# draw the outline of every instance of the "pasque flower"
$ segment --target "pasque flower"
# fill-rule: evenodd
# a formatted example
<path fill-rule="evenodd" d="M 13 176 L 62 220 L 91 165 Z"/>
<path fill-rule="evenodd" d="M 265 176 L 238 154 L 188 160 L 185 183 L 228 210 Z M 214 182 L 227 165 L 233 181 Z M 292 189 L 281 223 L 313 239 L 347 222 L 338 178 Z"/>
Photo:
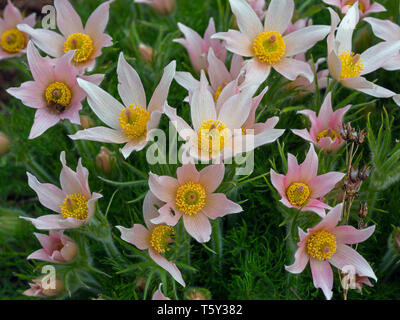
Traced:
<path fill-rule="evenodd" d="M 60 179 L 61 189 L 54 185 L 39 182 L 35 176 L 27 172 L 28 180 L 28 184 L 36 193 L 41 204 L 47 208 L 57 213 L 43 216 L 36 218 L 20 217 L 29 221 L 38 229 L 42 230 L 65 229 L 76 228 L 86 223 L 93 217 L 95 210 L 95 203 L 103 195 L 96 193 L 91 193 L 88 182 L 89 171 L 82 166 L 81 159 L 79 159 L 76 172 L 66 165 L 65 151 L 61 151 L 60 160 L 62 164 L 62 169 L 60 175 Z"/>
<path fill-rule="evenodd" d="M 30 288 L 23 292 L 24 295 L 32 297 L 53 297 L 59 295 L 64 289 L 64 282 L 58 279 L 55 280 L 55 288 L 51 288 L 51 283 L 48 283 L 44 276 L 40 278 L 32 280 L 32 283 L 29 284 Z"/>
<path fill-rule="evenodd" d="M 329 8 L 332 22 L 330 35 L 328 37 L 328 64 L 331 76 L 338 81 L 344 86 L 378 98 L 388 98 L 393 97 L 396 103 L 400 105 L 400 100 L 395 93 L 376 84 L 367 80 L 364 76 L 380 68 L 391 58 L 397 55 L 400 49 L 400 41 L 381 42 L 365 51 L 361 54 L 355 54 L 352 50 L 352 38 L 353 32 L 359 20 L 358 2 L 356 2 L 347 12 L 340 24 L 335 35 L 336 28 L 340 20 L 336 12 Z"/>
<path fill-rule="evenodd" d="M 147 145 L 150 131 L 158 126 L 164 105 L 167 99 L 169 88 L 175 74 L 176 61 L 172 61 L 165 69 L 161 80 L 154 92 L 149 104 L 147 106 L 145 92 L 141 81 L 137 73 L 127 62 L 121 51 L 118 62 L 117 71 L 119 84 L 118 89 L 119 94 L 124 104 L 122 104 L 108 93 L 99 87 L 85 80 L 78 79 L 79 86 L 87 93 L 89 105 L 94 112 L 109 128 L 104 126 L 91 128 L 79 131 L 75 134 L 70 136 L 71 139 L 78 140 L 80 139 L 119 144 L 125 143 L 125 145 L 120 151 L 126 159 L 133 151 L 140 151 Z"/>
<path fill-rule="evenodd" d="M 363 17 L 371 13 L 377 13 L 381 12 L 386 11 L 385 7 L 381 5 L 381 4 L 377 2 L 373 2 L 372 5 L 370 0 L 358 0 L 358 5 L 360 13 L 360 16 Z M 347 12 L 356 1 L 352 0 L 323 0 L 324 3 L 340 8 L 343 14 L 346 14 Z"/>
<path fill-rule="evenodd" d="M 190 101 L 191 115 L 193 127 L 192 129 L 181 117 L 177 116 L 176 110 L 166 105 L 164 109 L 165 113 L 170 119 L 172 123 L 176 128 L 180 136 L 187 141 L 186 149 L 192 158 L 207 161 L 213 159 L 220 160 L 232 158 L 239 153 L 251 151 L 264 144 L 273 142 L 283 134 L 284 130 L 270 129 L 256 135 L 250 131 L 243 131 L 242 127 L 248 118 L 253 105 L 252 98 L 256 88 L 252 87 L 228 98 L 218 110 L 213 96 L 210 91 L 208 82 L 203 71 L 201 72 L 200 87 L 195 90 Z"/>
<path fill-rule="evenodd" d="M 56 263 L 66 263 L 72 261 L 76 257 L 78 250 L 77 246 L 73 240 L 67 236 L 63 235 L 63 230 L 59 231 L 54 230 L 50 230 L 49 235 L 38 233 L 33 233 L 39 241 L 43 248 L 36 251 L 29 255 L 26 259 L 33 259 L 51 262 Z"/>
<path fill-rule="evenodd" d="M 53 57 L 60 57 L 65 53 L 71 50 L 76 50 L 72 62 L 76 66 L 83 72 L 85 70 L 91 71 L 95 65 L 95 60 L 101 53 L 103 47 L 108 47 L 112 45 L 112 39 L 109 35 L 104 33 L 109 17 L 109 8 L 111 1 L 107 1 L 101 4 L 90 16 L 84 28 L 81 19 L 68 0 L 54 0 L 54 5 L 56 9 L 57 26 L 61 34 L 50 30 L 42 29 L 34 29 L 26 24 L 22 24 L 18 25 L 18 29 L 23 32 L 29 34 L 36 45 L 47 54 Z"/>
<path fill-rule="evenodd" d="M 149 5 L 160 14 L 165 15 L 167 15 L 172 13 L 174 9 L 176 4 L 176 0 L 135 0 L 136 3 L 144 3 Z"/>
<path fill-rule="evenodd" d="M 304 139 L 313 143 L 318 147 L 327 152 L 332 152 L 337 150 L 343 145 L 344 141 L 340 133 L 343 117 L 350 108 L 351 106 L 349 105 L 334 112 L 332 108 L 331 92 L 328 92 L 317 117 L 315 111 L 309 110 L 302 110 L 297 112 L 308 117 L 311 123 L 311 127 L 309 131 L 305 129 L 300 130 L 292 129 L 292 132 Z"/>
<path fill-rule="evenodd" d="M 171 299 L 167 297 L 162 293 L 161 289 L 162 283 L 160 283 L 159 287 L 153 295 L 152 298 L 152 300 L 171 300 Z"/>
<path fill-rule="evenodd" d="M 215 219 L 230 214 L 242 212 L 241 206 L 231 201 L 223 193 L 215 193 L 215 191 L 222 182 L 224 177 L 225 169 L 224 164 L 210 165 L 198 172 L 194 164 L 187 164 L 177 169 L 177 178 L 166 176 L 159 176 L 150 172 L 149 179 L 149 186 L 152 193 L 159 199 L 166 203 L 159 208 L 159 216 L 151 220 L 154 223 L 164 223 L 174 227 L 182 216 L 185 228 L 188 233 L 199 242 L 209 242 L 212 229 L 209 219 Z"/>
<path fill-rule="evenodd" d="M 163 206 L 163 202 L 159 200 L 150 192 L 148 192 L 145 197 L 143 207 L 143 215 L 146 227 L 140 224 L 134 224 L 132 228 L 126 228 L 122 226 L 117 226 L 121 233 L 122 240 L 131 243 L 141 250 L 148 250 L 149 255 L 153 260 L 157 264 L 171 274 L 174 279 L 184 287 L 185 283 L 180 272 L 175 263 L 167 260 L 162 254 L 164 254 L 171 249 L 168 246 L 175 234 L 175 230 L 171 227 L 164 224 L 155 224 L 150 221 L 159 215 L 156 209 Z"/>
<path fill-rule="evenodd" d="M 185 38 L 174 39 L 173 41 L 181 44 L 185 47 L 188 52 L 190 60 L 196 72 L 200 72 L 202 69 L 206 70 L 208 65 L 207 60 L 207 55 L 210 48 L 213 48 L 214 53 L 220 60 L 224 62 L 226 57 L 226 50 L 223 44 L 219 40 L 210 38 L 216 33 L 215 24 L 213 18 L 210 18 L 208 26 L 206 30 L 203 38 L 194 30 L 180 23 L 177 24 L 182 33 L 184 34 Z"/>
<path fill-rule="evenodd" d="M 294 80 L 299 76 L 303 76 L 312 82 L 314 77 L 313 72 L 308 64 L 292 57 L 304 52 L 313 47 L 315 43 L 325 38 L 329 31 L 329 26 L 315 25 L 309 26 L 283 36 L 291 21 L 294 10 L 294 0 L 272 0 L 269 6 L 265 19 L 265 23 L 263 28 L 260 19 L 248 3 L 244 0 L 230 0 L 232 11 L 236 18 L 240 31 L 230 30 L 227 32 L 215 34 L 212 38 L 220 39 L 226 41 L 225 45 L 228 50 L 239 55 L 253 58 L 245 62 L 246 80 L 256 84 L 262 83 L 268 76 L 272 68 L 290 80 Z"/>
<path fill-rule="evenodd" d="M 400 41 L 400 27 L 396 24 L 389 20 L 382 20 L 370 17 L 363 19 L 371 25 L 373 33 L 379 38 L 385 41 L 389 42 L 393 42 Z M 398 54 L 393 57 L 388 59 L 383 63 L 382 68 L 386 70 L 391 71 L 400 70 L 400 51 Z"/>
<path fill-rule="evenodd" d="M 13 57 L 20 56 L 21 54 L 26 52 L 26 48 L 29 38 L 29 36 L 17 29 L 17 24 L 25 24 L 31 27 L 33 27 L 35 23 L 36 14 L 34 13 L 23 19 L 20 11 L 14 6 L 10 0 L 8 0 L 7 4 L 4 9 L 3 18 L 0 18 L 0 60 Z"/>
<path fill-rule="evenodd" d="M 338 182 L 342 180 L 345 174 L 338 172 L 331 172 L 318 176 L 318 157 L 311 143 L 310 148 L 305 160 L 300 166 L 298 163 L 296 157 L 289 153 L 288 156 L 288 170 L 286 175 L 278 174 L 272 169 L 270 170 L 271 180 L 272 184 L 277 190 L 282 198 L 280 201 L 286 206 L 290 208 L 295 208 L 304 211 L 312 211 L 316 213 L 321 217 L 325 217 L 325 209 L 332 208 L 320 199 L 330 192 Z"/>
<path fill-rule="evenodd" d="M 310 263 L 314 286 L 322 289 L 326 298 L 330 300 L 332 296 L 333 278 L 332 265 L 341 270 L 346 266 L 353 266 L 359 276 L 372 278 L 376 281 L 377 279 L 372 269 L 366 260 L 355 250 L 347 245 L 356 244 L 362 242 L 369 238 L 375 230 L 375 226 L 373 226 L 360 230 L 348 225 L 337 226 L 341 219 L 343 205 L 339 204 L 332 209 L 320 223 L 305 232 L 299 228 L 299 234 L 300 240 L 297 244 L 298 248 L 295 254 L 295 260 L 294 264 L 285 267 L 287 271 L 297 274 L 303 272 L 309 261 Z"/>
<path fill-rule="evenodd" d="M 56 59 L 51 59 L 48 57 L 42 57 L 31 41 L 28 44 L 27 56 L 30 69 L 33 77 L 33 81 L 24 82 L 19 88 L 10 88 L 6 91 L 13 96 L 21 100 L 23 104 L 37 110 L 35 116 L 34 123 L 30 132 L 29 139 L 33 139 L 43 134 L 46 130 L 55 125 L 61 120 L 67 119 L 76 124 L 80 124 L 80 120 L 79 111 L 83 108 L 81 103 L 87 94 L 78 86 L 77 78 L 80 72 L 70 63 L 74 55 L 73 51 L 69 52 L 61 57 Z M 104 75 L 99 74 L 88 76 L 79 76 L 83 79 L 98 84 L 103 80 Z"/>

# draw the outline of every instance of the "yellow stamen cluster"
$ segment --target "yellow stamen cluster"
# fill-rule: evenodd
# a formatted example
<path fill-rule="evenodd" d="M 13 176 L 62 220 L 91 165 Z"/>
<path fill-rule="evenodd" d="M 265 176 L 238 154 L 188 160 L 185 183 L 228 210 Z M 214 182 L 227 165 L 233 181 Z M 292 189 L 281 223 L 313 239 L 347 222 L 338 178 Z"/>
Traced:
<path fill-rule="evenodd" d="M 292 183 L 287 189 L 286 192 L 287 198 L 292 205 L 301 207 L 308 199 L 310 195 L 310 191 L 308 186 L 307 185 L 303 183 L 299 183 L 295 182 L 296 183 Z"/>
<path fill-rule="evenodd" d="M 78 220 L 84 220 L 88 218 L 88 208 L 87 203 L 88 201 L 82 194 L 78 193 L 74 193 L 76 194 L 71 194 L 66 197 L 63 202 L 62 206 L 60 206 L 63 217 L 66 218 L 70 217 L 74 218 Z"/>
<path fill-rule="evenodd" d="M 359 10 L 363 12 L 365 12 L 365 8 L 364 4 L 360 1 L 358 3 Z M 355 1 L 351 0 L 349 2 L 348 0 L 345 4 L 345 5 L 349 5 L 350 6 L 354 5 Z"/>
<path fill-rule="evenodd" d="M 129 138 L 139 138 L 145 136 L 147 132 L 147 123 L 150 119 L 150 115 L 149 112 L 140 106 L 134 105 L 130 105 L 121 111 L 119 119 L 118 119 L 120 123 L 121 129 Z"/>
<path fill-rule="evenodd" d="M 330 137 L 332 141 L 333 141 L 340 136 L 339 135 L 335 130 L 330 129 L 326 129 L 318 133 L 317 138 L 317 142 L 319 142 L 321 138 Z"/>
<path fill-rule="evenodd" d="M 362 64 L 362 60 L 360 59 L 360 55 L 355 55 L 352 51 L 351 53 L 347 50 L 338 56 L 342 64 L 341 79 L 353 78 L 354 77 L 359 77 L 364 69 L 364 65 Z"/>
<path fill-rule="evenodd" d="M 27 39 L 23 32 L 22 32 L 15 28 L 11 29 L 10 29 L 3 32 L 0 39 L 0 45 L 2 49 L 8 53 L 12 54 L 17 53 L 22 50 L 26 48 L 27 43 Z"/>
<path fill-rule="evenodd" d="M 79 33 L 75 33 L 70 35 L 67 39 L 64 44 L 64 53 L 65 53 L 71 50 L 76 50 L 73 59 L 74 63 L 83 63 L 89 60 L 94 50 L 93 42 L 91 38 L 86 34 Z"/>
<path fill-rule="evenodd" d="M 336 251 L 337 247 L 336 238 L 333 234 L 324 230 L 320 230 L 311 234 L 308 238 L 306 242 L 306 249 L 308 254 L 312 257 L 319 260 L 323 260 L 331 258 Z"/>
<path fill-rule="evenodd" d="M 228 83 L 227 81 L 223 86 L 218 86 L 214 96 L 214 101 L 217 102 L 219 98 L 222 91 Z"/>
<path fill-rule="evenodd" d="M 176 194 L 176 204 L 179 209 L 187 215 L 195 215 L 205 206 L 206 202 L 206 194 L 205 190 L 203 186 L 197 183 L 191 182 L 187 182 L 187 183 L 179 187 Z"/>
<path fill-rule="evenodd" d="M 225 146 L 226 143 L 229 138 L 229 130 L 223 122 L 216 120 L 208 120 L 203 122 L 201 127 L 198 132 L 198 140 L 199 152 L 203 154 L 207 154 L 211 156 L 217 155 Z"/>
<path fill-rule="evenodd" d="M 269 64 L 273 64 L 280 61 L 284 55 L 286 50 L 286 46 L 284 40 L 282 36 L 279 32 L 275 31 L 265 31 L 256 37 L 253 42 L 253 49 L 255 54 L 261 62 L 265 62 Z"/>
<path fill-rule="evenodd" d="M 152 232 L 150 239 L 150 243 L 154 250 L 159 253 L 164 253 L 170 249 L 167 247 L 170 240 L 175 234 L 175 230 L 172 227 L 164 225 L 157 225 Z"/>
<path fill-rule="evenodd" d="M 72 95 L 71 91 L 65 83 L 56 81 L 56 82 L 50 84 L 47 88 L 45 92 L 45 98 L 47 102 L 48 108 L 54 113 L 60 113 L 64 111 L 71 101 Z"/>

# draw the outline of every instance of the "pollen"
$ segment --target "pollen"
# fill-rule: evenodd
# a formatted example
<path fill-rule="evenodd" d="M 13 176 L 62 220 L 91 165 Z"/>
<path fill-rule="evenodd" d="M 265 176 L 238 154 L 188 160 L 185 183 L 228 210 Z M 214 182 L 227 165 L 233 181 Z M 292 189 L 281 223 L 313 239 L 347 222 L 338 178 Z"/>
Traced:
<path fill-rule="evenodd" d="M 154 250 L 158 252 L 159 253 L 164 253 L 170 249 L 167 247 L 170 240 L 175 234 L 175 230 L 172 227 L 164 225 L 158 225 L 160 226 L 156 226 L 152 232 L 150 239 L 150 243 Z"/>
<path fill-rule="evenodd" d="M 217 102 L 220 96 L 222 91 L 228 83 L 227 81 L 223 86 L 218 86 L 214 96 L 214 101 Z"/>
<path fill-rule="evenodd" d="M 365 6 L 360 0 L 358 3 L 359 10 L 363 12 L 364 14 L 365 10 Z M 344 4 L 347 5 L 351 6 L 354 5 L 355 1 L 350 0 L 352 1 L 348 1 Z"/>
<path fill-rule="evenodd" d="M 187 182 L 187 183 L 179 187 L 176 194 L 176 204 L 179 209 L 187 215 L 195 215 L 205 206 L 206 202 L 206 194 L 205 190 L 203 186 L 197 183 L 191 182 Z"/>
<path fill-rule="evenodd" d="M 330 129 L 326 129 L 317 134 L 316 140 L 317 138 L 317 142 L 319 142 L 321 138 L 330 137 L 332 141 L 333 141 L 340 136 L 338 134 L 335 130 Z"/>
<path fill-rule="evenodd" d="M 311 234 L 308 238 L 306 242 L 306 249 L 308 254 L 312 257 L 319 260 L 323 260 L 331 258 L 336 251 L 337 247 L 336 238 L 334 235 L 327 231 L 323 230 L 319 230 Z"/>
<path fill-rule="evenodd" d="M 118 119 L 120 123 L 121 129 L 129 138 L 139 138 L 145 136 L 147 132 L 147 124 L 150 119 L 150 115 L 149 112 L 140 106 L 136 105 L 130 105 L 121 111 L 119 119 Z"/>
<path fill-rule="evenodd" d="M 76 50 L 73 60 L 76 63 L 83 63 L 89 60 L 94 50 L 93 43 L 92 39 L 86 34 L 78 33 L 72 33 L 67 39 L 64 44 L 64 53 L 65 53 L 71 50 Z"/>
<path fill-rule="evenodd" d="M 80 193 L 76 193 L 67 196 L 60 207 L 61 208 L 61 212 L 64 218 L 72 217 L 78 220 L 84 220 L 88 218 L 88 208 L 87 204 L 88 200 L 81 194 Z"/>
<path fill-rule="evenodd" d="M 23 32 L 19 31 L 18 29 L 14 28 L 15 29 L 10 29 L 3 32 L 1 36 L 0 43 L 1 48 L 5 51 L 11 54 L 17 53 L 26 48 L 27 43 L 27 39 Z"/>
<path fill-rule="evenodd" d="M 265 31 L 256 37 L 253 42 L 253 49 L 255 54 L 258 58 L 261 61 L 269 64 L 273 64 L 279 62 L 284 55 L 286 50 L 286 46 L 284 40 L 282 36 L 279 32 L 275 31 Z"/>
<path fill-rule="evenodd" d="M 351 53 L 347 50 L 338 56 L 342 64 L 341 79 L 353 78 L 354 77 L 359 77 L 364 69 L 364 65 L 362 64 L 362 60 L 360 59 L 360 55 L 355 55 L 352 51 Z"/>
<path fill-rule="evenodd" d="M 286 193 L 287 197 L 289 201 L 292 205 L 301 207 L 308 199 L 310 195 L 310 191 L 308 186 L 307 185 L 303 183 L 299 183 L 295 182 L 296 183 L 293 183 L 287 188 Z"/>
<path fill-rule="evenodd" d="M 45 98 L 47 102 L 48 107 L 52 113 L 60 113 L 64 111 L 71 101 L 72 95 L 71 91 L 65 83 L 56 81 L 56 82 L 50 84 L 47 88 L 45 92 Z"/>
<path fill-rule="evenodd" d="M 198 132 L 198 141 L 199 151 L 203 154 L 208 154 L 209 156 L 213 156 L 218 154 L 224 148 L 226 143 L 229 138 L 229 130 L 223 122 L 216 120 L 208 120 L 203 122 L 201 127 Z"/>

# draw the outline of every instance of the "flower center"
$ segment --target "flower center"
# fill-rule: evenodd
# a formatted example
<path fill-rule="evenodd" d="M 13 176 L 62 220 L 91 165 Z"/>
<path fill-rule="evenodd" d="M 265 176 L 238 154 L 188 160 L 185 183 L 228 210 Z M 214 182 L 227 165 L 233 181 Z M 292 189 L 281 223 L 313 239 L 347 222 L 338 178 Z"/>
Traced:
<path fill-rule="evenodd" d="M 175 230 L 172 227 L 164 225 L 158 225 L 160 226 L 156 226 L 152 232 L 151 236 L 150 241 L 151 246 L 159 253 L 164 253 L 170 249 L 167 247 L 170 240 L 175 234 Z"/>
<path fill-rule="evenodd" d="M 71 50 L 76 50 L 73 60 L 77 63 L 82 63 L 88 61 L 94 50 L 93 42 L 89 36 L 85 34 L 79 33 L 75 33 L 70 35 L 67 39 L 64 44 L 64 53 L 65 53 Z"/>
<path fill-rule="evenodd" d="M 365 10 L 365 5 L 361 2 L 359 0 L 358 4 L 359 10 L 363 12 L 364 14 Z M 348 1 L 344 4 L 347 5 L 351 6 L 354 5 L 355 1 L 350 0 L 352 1 Z"/>
<path fill-rule="evenodd" d="M 305 184 L 303 183 L 299 183 L 295 182 L 297 183 L 293 183 L 287 188 L 286 193 L 287 197 L 289 201 L 292 205 L 301 207 L 304 203 L 308 200 L 310 193 L 309 187 Z"/>
<path fill-rule="evenodd" d="M 51 83 L 47 88 L 45 92 L 45 98 L 47 102 L 47 106 L 49 110 L 53 113 L 62 113 L 70 103 L 72 96 L 71 91 L 67 85 L 61 82 L 57 82 Z"/>
<path fill-rule="evenodd" d="M 317 142 L 319 142 L 321 138 L 330 137 L 332 141 L 333 141 L 340 136 L 338 134 L 335 130 L 330 129 L 326 129 L 317 134 Z"/>
<path fill-rule="evenodd" d="M 78 220 L 84 220 L 88 218 L 88 208 L 87 204 L 88 200 L 81 194 L 79 193 L 75 193 L 77 194 L 72 194 L 67 196 L 60 207 L 61 208 L 61 212 L 64 218 L 72 217 Z"/>
<path fill-rule="evenodd" d="M 229 130 L 223 122 L 216 120 L 208 120 L 203 122 L 201 127 L 198 132 L 198 141 L 199 151 L 203 152 L 211 156 L 216 155 L 224 148 L 225 144 L 229 137 Z"/>
<path fill-rule="evenodd" d="M 256 37 L 253 42 L 253 49 L 255 54 L 261 62 L 265 62 L 269 64 L 273 64 L 274 63 L 279 62 L 284 55 L 286 50 L 286 46 L 284 40 L 282 36 L 279 32 L 275 31 L 265 31 Z"/>
<path fill-rule="evenodd" d="M 204 207 L 206 202 L 206 194 L 205 190 L 202 185 L 192 182 L 187 182 L 187 183 L 179 187 L 177 191 L 176 198 L 176 204 L 179 209 L 187 215 L 195 215 Z"/>
<path fill-rule="evenodd" d="M 0 44 L 3 50 L 9 53 L 17 53 L 22 50 L 26 48 L 27 43 L 27 39 L 24 34 L 24 33 L 15 28 L 7 30 L 1 35 Z"/>
<path fill-rule="evenodd" d="M 351 53 L 347 50 L 340 54 L 339 56 L 339 60 L 340 58 L 342 64 L 341 79 L 353 78 L 354 77 L 359 77 L 364 69 L 364 67 L 362 63 L 362 61 L 359 54 L 355 55 L 352 51 Z"/>
<path fill-rule="evenodd" d="M 321 260 L 329 259 L 336 251 L 337 245 L 335 236 L 329 232 L 323 230 L 319 230 L 310 235 L 307 240 L 306 245 L 307 253 L 312 257 Z"/>
<path fill-rule="evenodd" d="M 119 119 L 120 125 L 123 132 L 130 138 L 139 138 L 147 134 L 147 123 L 150 119 L 150 115 L 149 112 L 140 106 L 130 105 L 121 111 Z"/>

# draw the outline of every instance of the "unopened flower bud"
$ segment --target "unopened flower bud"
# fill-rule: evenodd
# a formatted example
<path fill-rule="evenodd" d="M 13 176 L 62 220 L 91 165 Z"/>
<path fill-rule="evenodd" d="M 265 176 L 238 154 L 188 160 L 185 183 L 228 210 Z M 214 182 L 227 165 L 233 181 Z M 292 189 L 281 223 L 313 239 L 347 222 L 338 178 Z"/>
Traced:
<path fill-rule="evenodd" d="M 105 147 L 101 147 L 99 154 L 96 157 L 96 163 L 97 165 L 104 173 L 109 174 L 111 171 L 113 157 L 110 151 Z"/>
<path fill-rule="evenodd" d="M 143 277 L 139 277 L 136 282 L 136 289 L 142 291 L 144 291 L 146 283 L 146 279 Z"/>
<path fill-rule="evenodd" d="M 80 120 L 81 124 L 80 125 L 81 129 L 87 129 L 93 127 L 95 123 L 94 122 L 90 117 L 83 115 L 81 117 L 80 115 Z"/>
<path fill-rule="evenodd" d="M 10 149 L 10 141 L 9 139 L 4 133 L 0 132 L 0 156 L 4 155 L 8 153 Z"/>
<path fill-rule="evenodd" d="M 152 62 L 153 58 L 153 51 L 152 47 L 149 46 L 142 43 L 140 43 L 139 46 L 139 51 L 142 58 L 145 62 L 150 63 Z"/>
<path fill-rule="evenodd" d="M 34 279 L 32 283 L 28 284 L 30 285 L 30 289 L 26 290 L 23 294 L 27 296 L 38 297 L 51 297 L 59 295 L 64 289 L 64 282 L 60 280 L 56 279 L 54 284 L 54 288 L 51 287 L 51 283 L 46 282 L 46 281 L 44 277 L 38 279 Z"/>
<path fill-rule="evenodd" d="M 163 15 L 167 15 L 171 14 L 174 10 L 176 4 L 176 0 L 150 0 L 146 1 L 151 5 L 152 8 L 160 14 Z"/>
<path fill-rule="evenodd" d="M 185 300 L 209 300 L 211 299 L 211 295 L 210 291 L 204 288 L 188 288 L 185 292 L 184 296 Z"/>

